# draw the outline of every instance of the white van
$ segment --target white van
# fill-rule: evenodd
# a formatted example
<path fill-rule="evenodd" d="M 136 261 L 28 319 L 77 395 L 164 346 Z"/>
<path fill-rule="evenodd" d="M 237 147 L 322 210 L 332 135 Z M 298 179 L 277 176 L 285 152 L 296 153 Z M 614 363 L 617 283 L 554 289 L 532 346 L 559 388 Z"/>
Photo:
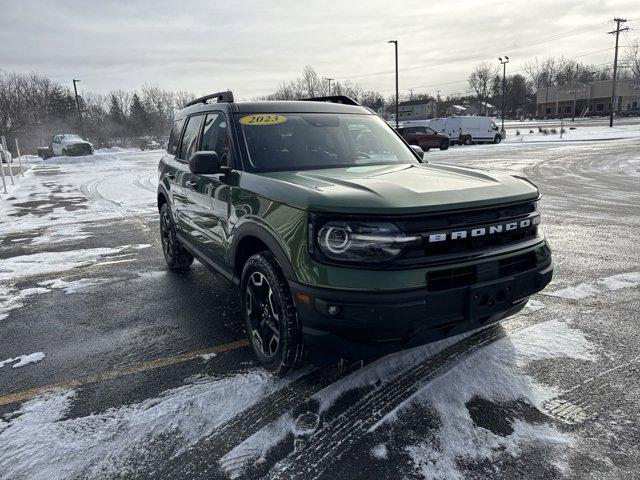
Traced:
<path fill-rule="evenodd" d="M 444 133 L 448 134 L 451 139 L 451 143 L 465 144 L 484 143 L 501 143 L 503 136 L 498 127 L 490 117 L 472 116 L 453 116 L 445 119 Z"/>

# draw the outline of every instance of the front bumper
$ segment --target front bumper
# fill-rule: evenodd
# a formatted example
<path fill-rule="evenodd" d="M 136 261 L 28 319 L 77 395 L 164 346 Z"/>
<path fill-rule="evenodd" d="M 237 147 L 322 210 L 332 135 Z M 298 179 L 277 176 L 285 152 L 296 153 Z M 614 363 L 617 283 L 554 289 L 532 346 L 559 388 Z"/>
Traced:
<path fill-rule="evenodd" d="M 94 153 L 93 148 L 90 144 L 81 143 L 79 144 L 74 144 L 66 146 L 67 155 L 71 156 L 75 156 L 90 155 Z"/>
<path fill-rule="evenodd" d="M 391 292 L 338 290 L 313 287 L 292 283 L 297 309 L 312 362 L 323 363 L 332 361 L 336 358 L 367 359 L 380 356 L 400 350 L 439 340 L 496 322 L 516 313 L 524 307 L 529 297 L 540 291 L 552 280 L 553 265 L 550 257 L 526 271 L 500 276 L 497 262 L 484 262 L 473 266 L 482 273 L 472 284 L 430 292 L 426 288 Z M 338 314 L 331 315 L 328 309 L 333 306 L 338 308 Z"/>

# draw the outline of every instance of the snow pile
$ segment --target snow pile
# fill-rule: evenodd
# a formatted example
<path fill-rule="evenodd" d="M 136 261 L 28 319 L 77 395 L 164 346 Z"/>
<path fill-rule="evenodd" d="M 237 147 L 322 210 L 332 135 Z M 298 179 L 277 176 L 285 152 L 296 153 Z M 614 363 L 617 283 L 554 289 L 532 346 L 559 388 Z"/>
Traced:
<path fill-rule="evenodd" d="M 510 143 L 547 142 L 597 141 L 602 140 L 625 139 L 633 139 L 640 138 L 640 129 L 638 125 L 617 125 L 611 128 L 603 125 L 594 126 L 584 125 L 575 126 L 569 122 L 565 122 L 564 127 L 565 131 L 560 139 L 560 127 L 543 127 L 548 133 L 539 132 L 538 127 L 533 127 L 523 126 L 519 128 L 507 128 L 507 136 L 505 142 Z M 516 135 L 517 129 L 521 135 Z M 572 131 L 570 127 L 576 127 Z M 551 132 L 555 128 L 555 133 Z M 529 133 L 531 129 L 534 133 Z"/>
<path fill-rule="evenodd" d="M 594 282 L 584 282 L 574 286 L 564 288 L 550 292 L 542 292 L 546 295 L 573 300 L 581 300 L 596 295 L 605 291 L 614 291 L 626 288 L 634 287 L 640 285 L 640 272 L 630 272 L 626 273 L 618 274 L 599 279 Z"/>
<path fill-rule="evenodd" d="M 0 369 L 6 364 L 17 362 L 12 365 L 12 368 L 19 368 L 31 364 L 39 362 L 45 358 L 45 354 L 42 352 L 36 352 L 31 354 L 18 356 L 18 357 L 6 359 L 7 360 L 0 361 Z M 1 428 L 1 422 L 0 425 Z"/>
<path fill-rule="evenodd" d="M 287 380 L 278 379 L 260 369 L 223 378 L 201 378 L 166 392 L 158 397 L 147 399 L 139 403 L 110 409 L 103 413 L 68 419 L 64 418 L 74 399 L 74 391 L 57 391 L 27 402 L 14 414 L 0 421 L 0 471 L 3 478 L 52 479 L 87 477 L 111 478 L 116 471 L 126 478 L 133 454 L 147 456 L 165 454 L 154 449 L 154 440 L 171 438 L 175 440 L 175 454 L 182 452 L 199 440 L 212 433 L 215 428 L 271 392 L 286 385 Z"/>
<path fill-rule="evenodd" d="M 77 156 L 70 156 L 52 157 L 47 159 L 42 163 L 49 165 L 74 164 L 79 164 L 103 162 L 108 162 L 119 161 L 120 159 L 118 156 L 114 155 L 96 154 L 91 155 Z"/>
<path fill-rule="evenodd" d="M 141 152 L 140 148 L 125 148 L 114 146 L 113 147 L 103 148 L 95 150 L 95 153 L 98 154 L 114 153 Z"/>

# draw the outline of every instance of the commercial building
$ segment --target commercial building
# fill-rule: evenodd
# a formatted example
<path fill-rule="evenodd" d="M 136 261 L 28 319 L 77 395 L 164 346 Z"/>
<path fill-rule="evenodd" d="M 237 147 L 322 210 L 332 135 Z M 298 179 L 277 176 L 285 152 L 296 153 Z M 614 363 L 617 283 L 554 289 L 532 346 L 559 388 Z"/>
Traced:
<path fill-rule="evenodd" d="M 553 116 L 581 116 L 606 115 L 611 112 L 611 102 L 612 80 L 604 80 L 585 83 L 578 83 L 538 88 L 536 96 L 537 102 L 537 113 L 538 117 Z M 613 108 L 615 112 L 638 107 L 640 103 L 640 79 L 619 79 L 616 83 L 616 96 Z"/>

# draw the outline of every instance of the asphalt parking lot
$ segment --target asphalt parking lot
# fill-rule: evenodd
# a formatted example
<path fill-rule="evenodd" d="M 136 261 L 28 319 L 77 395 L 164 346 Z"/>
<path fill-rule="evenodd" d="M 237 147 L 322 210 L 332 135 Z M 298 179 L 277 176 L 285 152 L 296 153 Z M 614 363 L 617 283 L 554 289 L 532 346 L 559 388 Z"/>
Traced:
<path fill-rule="evenodd" d="M 552 284 L 515 317 L 484 330 L 385 357 L 373 362 L 304 369 L 284 378 L 274 378 L 255 365 L 245 339 L 235 290 L 196 262 L 186 275 L 168 273 L 159 247 L 155 187 L 158 152 L 116 153 L 79 163 L 35 163 L 13 192 L 0 200 L 0 479 L 102 478 L 267 478 L 308 479 L 343 478 L 640 479 L 640 385 L 638 381 L 640 362 L 640 136 L 623 140 L 471 146 L 427 153 L 430 161 L 507 171 L 530 178 L 542 190 L 542 223 L 554 251 L 555 275 Z"/>

